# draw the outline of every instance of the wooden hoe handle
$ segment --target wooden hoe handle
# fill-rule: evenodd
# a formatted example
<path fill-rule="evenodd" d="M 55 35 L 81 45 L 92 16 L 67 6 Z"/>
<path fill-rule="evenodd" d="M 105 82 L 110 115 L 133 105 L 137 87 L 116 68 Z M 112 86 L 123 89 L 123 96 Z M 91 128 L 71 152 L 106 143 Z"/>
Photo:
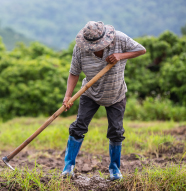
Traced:
<path fill-rule="evenodd" d="M 16 155 L 24 148 L 36 137 L 54 120 L 55 119 L 64 111 L 65 111 L 66 107 L 64 105 L 60 107 L 46 122 L 38 129 L 26 140 L 11 153 L 6 157 L 7 161 L 9 161 Z M 72 103 L 78 98 L 89 88 L 99 79 L 108 71 L 116 64 L 109 64 L 104 68 L 94 77 L 81 89 L 69 100 L 67 104 L 68 104 Z"/>

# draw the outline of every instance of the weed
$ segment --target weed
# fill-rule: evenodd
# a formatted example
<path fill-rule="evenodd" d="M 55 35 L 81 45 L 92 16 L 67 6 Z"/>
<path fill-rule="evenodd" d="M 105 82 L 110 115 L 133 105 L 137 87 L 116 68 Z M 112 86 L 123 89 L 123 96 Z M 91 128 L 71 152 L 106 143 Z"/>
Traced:
<path fill-rule="evenodd" d="M 142 171 L 136 168 L 134 173 L 131 174 L 127 172 L 123 173 L 123 180 L 119 181 L 107 190 L 136 190 L 143 191 L 154 190 L 160 191 L 167 190 L 171 191 L 176 190 L 186 190 L 186 166 L 182 161 L 186 154 L 184 153 L 179 164 L 169 164 L 163 168 L 160 166 L 153 166 L 150 164 L 147 168 L 144 164 Z M 171 135 L 163 133 L 173 128 L 186 125 L 186 121 L 180 123 L 172 121 L 168 122 L 162 122 L 158 121 L 154 122 L 145 122 L 133 121 L 133 122 L 125 120 L 124 124 L 126 140 L 123 143 L 122 154 L 140 153 L 140 156 L 148 152 L 159 153 L 161 149 L 168 149 L 172 145 L 177 145 L 177 140 Z M 16 171 L 4 170 L 0 172 L 0 180 L 5 180 L 7 185 L 2 184 L 10 190 L 17 188 L 21 190 L 47 190 L 51 191 L 66 190 L 79 190 L 74 187 L 70 179 L 63 180 L 60 176 L 59 170 L 57 169 L 46 172 L 42 170 L 42 166 L 35 163 L 35 167 L 31 170 L 26 167 L 20 170 L 16 169 L 14 170 Z M 1 124 L 0 145 L 0 149 L 6 149 L 11 150 L 22 143 L 24 141 L 47 119 L 44 118 L 16 118 L 12 120 Z M 31 143 L 28 147 L 34 149 L 59 149 L 64 151 L 68 137 L 68 127 L 75 118 L 69 117 L 71 118 L 59 118 L 47 128 L 34 140 Z M 109 142 L 106 137 L 107 126 L 108 126 L 106 118 L 100 119 L 93 119 L 89 127 L 89 131 L 86 136 L 82 146 L 81 150 L 94 154 L 108 155 L 108 148 Z M 42 155 L 46 157 L 50 157 L 48 153 L 39 152 L 35 157 Z M 103 178 L 108 178 L 105 174 L 98 170 L 100 176 Z M 136 154 L 137 159 L 144 160 L 144 158 L 140 157 Z M 99 160 L 102 161 L 101 155 Z"/>
<path fill-rule="evenodd" d="M 186 190 L 186 178 L 185 180 L 186 174 L 186 166 L 184 165 L 183 164 L 181 168 L 179 165 L 167 165 L 167 166 L 163 168 L 159 166 L 151 166 L 147 168 L 144 167 L 142 171 L 140 172 L 136 169 L 134 174 L 130 174 L 126 173 L 123 174 L 123 180 L 119 182 L 117 182 L 117 188 L 121 188 L 119 189 L 134 191 L 132 190 L 145 191 L 153 190 L 156 191 L 179 191 Z"/>
<path fill-rule="evenodd" d="M 126 140 L 124 140 L 122 150 L 122 154 L 135 153 L 142 153 L 155 151 L 158 152 L 158 146 L 166 142 L 174 143 L 176 141 L 173 136 L 168 134 L 164 134 L 163 131 L 171 129 L 180 125 L 180 123 L 171 121 L 169 122 L 143 122 L 135 121 L 133 122 L 125 120 L 124 123 L 125 134 Z M 12 120 L 5 123 L 1 124 L 0 145 L 0 150 L 11 150 L 17 146 L 18 146 L 34 133 L 46 120 L 46 118 L 16 118 Z M 75 118 L 70 117 L 68 118 L 59 118 L 55 121 L 48 127 L 35 139 L 29 144 L 27 149 L 54 149 L 65 150 L 69 134 L 68 132 L 68 128 Z M 109 141 L 106 137 L 108 123 L 106 118 L 102 118 L 100 119 L 93 119 L 89 127 L 89 131 L 86 135 L 83 143 L 80 151 L 84 151 L 95 154 L 108 154 Z M 186 122 L 181 122 L 182 127 Z"/>
<path fill-rule="evenodd" d="M 21 170 L 15 169 L 15 171 L 5 170 L 3 174 L 0 174 L 0 178 L 1 176 L 5 181 L 6 179 L 6 188 L 12 189 L 13 190 L 14 188 L 24 190 L 26 191 L 31 190 L 39 190 L 43 191 L 48 190 L 54 191 L 61 190 L 73 190 L 73 191 L 77 190 L 71 183 L 70 179 L 65 179 L 65 180 L 60 177 L 59 172 L 55 170 L 56 171 L 51 172 L 50 170 L 50 176 L 47 176 L 47 175 L 43 173 L 42 168 L 39 169 L 35 167 L 33 170 L 29 170 L 26 166 L 25 168 Z"/>

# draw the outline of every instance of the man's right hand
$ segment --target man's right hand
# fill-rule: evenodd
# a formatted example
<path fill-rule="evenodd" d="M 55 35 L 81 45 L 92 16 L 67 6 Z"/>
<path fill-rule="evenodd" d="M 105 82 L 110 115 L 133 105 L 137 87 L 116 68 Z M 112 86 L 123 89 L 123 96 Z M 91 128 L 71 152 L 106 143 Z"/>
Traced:
<path fill-rule="evenodd" d="M 63 101 L 63 105 L 66 107 L 65 111 L 68 111 L 71 107 L 73 104 L 74 103 L 70 103 L 68 106 L 67 103 L 71 98 L 72 97 L 68 97 L 66 95 Z"/>

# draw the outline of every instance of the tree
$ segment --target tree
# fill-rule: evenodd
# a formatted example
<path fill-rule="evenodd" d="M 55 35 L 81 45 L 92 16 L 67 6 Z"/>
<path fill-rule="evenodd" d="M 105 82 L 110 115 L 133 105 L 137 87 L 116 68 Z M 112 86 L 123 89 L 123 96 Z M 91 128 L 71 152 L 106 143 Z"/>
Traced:
<path fill-rule="evenodd" d="M 181 31 L 182 35 L 186 35 L 186 23 L 182 28 L 181 26 Z"/>
<path fill-rule="evenodd" d="M 0 56 L 2 52 L 5 51 L 5 45 L 3 44 L 1 36 L 0 37 Z"/>

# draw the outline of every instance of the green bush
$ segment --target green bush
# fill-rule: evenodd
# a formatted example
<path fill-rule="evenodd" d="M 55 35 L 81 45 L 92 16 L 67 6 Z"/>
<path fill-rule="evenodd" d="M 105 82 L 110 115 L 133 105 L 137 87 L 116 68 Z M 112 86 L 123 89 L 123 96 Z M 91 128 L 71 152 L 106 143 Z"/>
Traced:
<path fill-rule="evenodd" d="M 161 66 L 160 74 L 161 78 L 159 80 L 160 87 L 162 91 L 163 92 L 167 92 L 167 94 L 170 94 L 170 97 L 172 101 L 179 103 L 180 101 L 182 105 L 186 106 L 186 53 L 181 53 L 179 56 L 177 55 L 169 59 L 167 62 L 163 63 L 162 68 Z"/>
<path fill-rule="evenodd" d="M 130 96 L 128 97 L 132 96 L 137 95 L 138 97 L 145 98 L 145 97 L 153 94 L 157 94 L 159 92 L 156 92 L 158 87 L 157 81 L 157 77 L 158 77 L 155 72 L 151 72 L 148 68 L 148 66 L 151 62 L 153 60 L 151 60 L 149 52 L 146 53 L 146 54 L 128 61 L 126 66 L 125 73 L 125 81 L 127 85 L 128 90 L 127 94 Z"/>
<path fill-rule="evenodd" d="M 167 120 L 182 121 L 186 120 L 186 108 L 183 106 L 177 106 L 172 103 L 169 99 L 165 99 L 148 97 L 145 100 L 140 103 L 136 98 L 132 98 L 127 101 L 126 109 L 125 114 L 125 118 L 127 118 L 131 120 L 141 120 L 145 121 L 156 120 Z"/>
<path fill-rule="evenodd" d="M 179 41 L 179 39 L 177 35 L 169 31 L 165 31 L 164 33 L 160 34 L 159 39 L 159 41 L 165 41 L 172 46 Z"/>
<path fill-rule="evenodd" d="M 166 31 L 157 38 L 149 36 L 139 37 L 137 41 L 146 47 L 147 53 L 139 57 L 127 61 L 125 73 L 125 79 L 128 89 L 127 95 L 128 99 L 125 116 L 130 119 L 149 120 L 185 120 L 186 94 L 186 36 L 180 38 L 170 31 Z M 7 53 L 5 47 L 0 38 L 0 118 L 6 120 L 16 116 L 37 116 L 41 115 L 48 116 L 54 113 L 61 105 L 66 89 L 67 80 L 69 72 L 73 49 L 75 42 L 72 42 L 67 49 L 60 52 L 57 52 L 37 42 L 33 42 L 28 48 L 22 43 L 18 43 L 15 49 Z M 78 106 L 78 101 L 75 101 L 74 105 L 69 111 L 62 114 L 64 116 L 77 114 Z M 107 114 L 102 106 L 94 116 L 98 118 Z M 75 94 L 81 87 L 81 81 L 85 76 L 82 72 L 74 92 Z"/>
<path fill-rule="evenodd" d="M 0 36 L 0 52 L 6 51 L 5 50 L 5 46 L 2 41 L 2 38 Z"/>
<path fill-rule="evenodd" d="M 0 93 L 0 115 L 4 120 L 11 118 L 15 116 L 34 116 L 43 115 L 47 116 L 52 114 L 62 105 L 62 101 L 66 90 L 66 85 L 69 72 L 70 64 L 64 59 L 63 61 L 58 58 L 54 58 L 54 53 L 50 49 L 38 44 L 33 43 L 30 48 L 27 48 L 22 45 L 18 47 L 9 54 L 10 55 L 6 54 L 0 61 Z M 77 113 L 78 102 L 75 102 L 75 105 L 68 113 L 70 115 Z M 24 51 L 30 54 L 23 56 Z M 65 116 L 67 113 L 62 113 Z M 33 57 L 38 57 L 34 59 Z M 38 45 L 39 47 L 35 46 Z"/>

